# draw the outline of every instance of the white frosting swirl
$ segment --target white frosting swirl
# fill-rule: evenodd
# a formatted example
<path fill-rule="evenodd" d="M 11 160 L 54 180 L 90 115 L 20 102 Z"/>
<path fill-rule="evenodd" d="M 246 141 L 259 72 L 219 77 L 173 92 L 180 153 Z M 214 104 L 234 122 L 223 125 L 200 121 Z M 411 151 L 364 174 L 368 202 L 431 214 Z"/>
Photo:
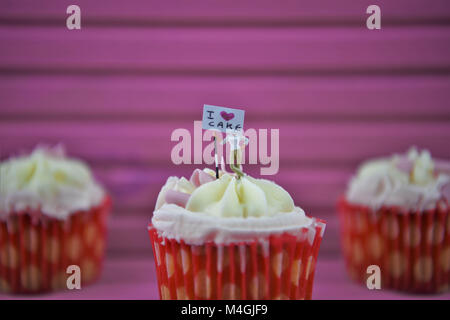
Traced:
<path fill-rule="evenodd" d="M 219 217 L 202 213 L 190 211 L 174 204 L 164 204 L 160 209 L 155 211 L 152 220 L 152 224 L 164 237 L 178 241 L 182 240 L 188 244 L 197 245 L 210 241 L 220 244 L 225 244 L 235 242 L 252 241 L 256 239 L 263 239 L 273 234 L 278 234 L 286 232 L 295 235 L 300 235 L 302 228 L 311 226 L 314 220 L 306 216 L 303 210 L 299 207 L 295 207 L 292 212 L 281 213 L 271 216 L 241 218 L 243 217 Z"/>
<path fill-rule="evenodd" d="M 88 167 L 80 161 L 65 158 L 61 150 L 51 150 L 37 147 L 30 155 L 10 159 L 0 163 L 0 219 L 5 219 L 9 214 L 26 210 L 39 210 L 44 214 L 59 219 L 65 219 L 71 214 L 80 210 L 87 210 L 100 204 L 105 194 L 102 188 L 94 180 Z"/>
<path fill-rule="evenodd" d="M 384 206 L 395 206 L 410 210 L 421 210 L 434 209 L 439 201 L 445 198 L 444 188 L 446 188 L 450 182 L 450 176 L 443 172 L 438 172 L 434 169 L 435 165 L 427 149 L 419 153 L 415 148 L 411 148 L 407 155 L 395 155 L 391 157 L 378 159 L 366 162 L 359 169 L 356 176 L 351 179 L 346 195 L 347 200 L 352 203 L 364 205 L 376 210 Z"/>
<path fill-rule="evenodd" d="M 246 176 L 239 179 L 226 173 L 219 179 L 203 185 L 193 192 L 186 206 L 186 209 L 195 212 L 202 212 L 210 215 L 222 217 L 249 217 L 272 216 L 281 212 L 291 212 L 294 208 L 294 202 L 288 193 L 281 187 L 270 181 L 262 179 L 256 179 Z"/>
<path fill-rule="evenodd" d="M 310 227 L 314 220 L 306 216 L 302 209 L 294 206 L 293 200 L 285 190 L 271 181 L 260 179 L 256 179 L 246 176 L 239 179 L 229 174 L 222 174 L 219 179 L 207 181 L 193 178 L 196 174 L 202 176 L 201 171 L 195 171 L 190 180 L 182 178 L 170 177 L 158 196 L 156 208 L 152 220 L 153 226 L 165 237 L 178 240 L 182 240 L 190 244 L 199 244 L 209 241 L 224 243 L 255 240 L 255 238 L 260 239 L 272 234 L 287 232 L 298 235 L 304 227 Z M 186 195 L 185 207 L 180 204 Z"/>

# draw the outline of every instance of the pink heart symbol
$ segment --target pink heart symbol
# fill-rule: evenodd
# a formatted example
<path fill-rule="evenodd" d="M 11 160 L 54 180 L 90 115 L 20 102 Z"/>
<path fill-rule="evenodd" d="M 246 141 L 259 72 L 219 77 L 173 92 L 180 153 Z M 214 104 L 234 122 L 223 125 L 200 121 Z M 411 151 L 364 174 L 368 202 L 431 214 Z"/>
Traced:
<path fill-rule="evenodd" d="M 224 120 L 229 121 L 233 119 L 235 115 L 233 114 L 235 113 L 228 113 L 224 111 L 223 110 L 220 114 Z"/>

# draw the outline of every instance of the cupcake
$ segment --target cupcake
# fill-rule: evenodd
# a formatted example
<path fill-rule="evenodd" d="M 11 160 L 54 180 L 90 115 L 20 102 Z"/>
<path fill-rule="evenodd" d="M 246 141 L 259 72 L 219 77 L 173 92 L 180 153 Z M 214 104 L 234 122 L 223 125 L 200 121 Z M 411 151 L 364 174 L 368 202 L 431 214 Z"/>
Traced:
<path fill-rule="evenodd" d="M 66 158 L 62 150 L 56 149 L 49 149 L 38 147 L 30 155 L 11 158 L 0 163 L 0 291 L 15 293 L 37 293 L 67 288 L 67 279 L 74 271 L 67 273 L 68 266 L 75 265 L 80 268 L 82 285 L 92 282 L 99 276 L 105 247 L 105 224 L 110 205 L 110 200 L 101 186 L 95 182 L 88 167 L 80 161 Z"/>
<path fill-rule="evenodd" d="M 372 160 L 362 164 L 357 173 L 350 181 L 347 192 L 339 201 L 338 208 L 340 220 L 342 246 L 348 272 L 352 278 L 365 284 L 368 276 L 367 267 L 371 265 L 379 265 L 381 272 L 381 288 L 389 288 L 408 292 L 427 293 L 443 292 L 448 290 L 450 282 L 450 219 L 449 215 L 450 181 L 449 163 L 444 161 L 434 161 L 427 150 L 419 152 L 413 147 L 407 154 Z"/>
<path fill-rule="evenodd" d="M 217 180 L 213 171 L 196 169 L 189 180 L 185 178 L 170 177 L 159 194 L 149 231 L 152 244 L 161 299 L 311 299 L 316 260 L 325 225 L 323 221 L 306 216 L 302 209 L 295 206 L 291 197 L 283 188 L 268 180 L 256 179 L 246 175 L 240 176 L 223 172 Z"/>

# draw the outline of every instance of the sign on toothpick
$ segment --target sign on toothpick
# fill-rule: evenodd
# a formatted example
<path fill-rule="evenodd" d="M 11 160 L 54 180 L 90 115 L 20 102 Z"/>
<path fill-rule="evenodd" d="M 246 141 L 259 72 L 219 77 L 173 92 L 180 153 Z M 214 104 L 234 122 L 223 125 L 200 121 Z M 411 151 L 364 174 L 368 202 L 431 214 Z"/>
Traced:
<path fill-rule="evenodd" d="M 203 113 L 202 128 L 206 130 L 217 130 L 223 132 L 238 132 L 243 131 L 244 117 L 245 111 L 237 109 L 216 106 L 208 105 L 204 105 Z"/>

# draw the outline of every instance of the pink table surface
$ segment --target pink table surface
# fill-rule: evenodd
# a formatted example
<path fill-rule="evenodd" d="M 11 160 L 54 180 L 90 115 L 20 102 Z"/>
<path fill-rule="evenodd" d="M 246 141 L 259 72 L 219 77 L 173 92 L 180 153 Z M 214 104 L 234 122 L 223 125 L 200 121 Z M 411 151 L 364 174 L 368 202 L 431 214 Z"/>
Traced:
<path fill-rule="evenodd" d="M 48 300 L 57 299 L 69 300 L 76 299 L 112 299 L 116 300 L 125 299 L 159 299 L 157 288 L 157 283 L 153 259 L 149 258 L 117 258 L 106 261 L 103 275 L 97 283 L 78 290 L 39 295 L 8 295 L 0 294 L 0 300 L 9 299 L 44 299 Z M 382 290 L 370 290 L 349 280 L 345 272 L 343 262 L 337 258 L 323 258 L 318 260 L 313 293 L 313 299 L 425 299 L 450 300 L 450 292 L 438 295 L 414 295 Z"/>

